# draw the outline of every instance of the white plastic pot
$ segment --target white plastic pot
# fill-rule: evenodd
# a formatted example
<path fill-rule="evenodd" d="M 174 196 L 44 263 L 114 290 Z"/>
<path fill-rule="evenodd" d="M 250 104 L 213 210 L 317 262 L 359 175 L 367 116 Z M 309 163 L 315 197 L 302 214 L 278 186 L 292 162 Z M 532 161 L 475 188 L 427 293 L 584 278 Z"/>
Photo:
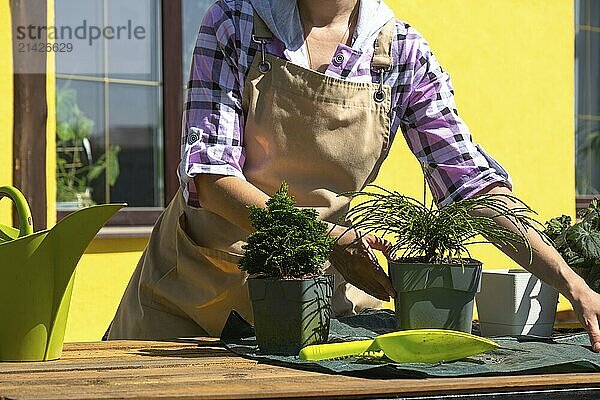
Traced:
<path fill-rule="evenodd" d="M 483 272 L 480 292 L 476 296 L 476 301 L 481 332 L 482 336 L 522 335 L 551 336 L 555 317 L 558 298 L 558 292 L 525 270 L 492 270 Z"/>

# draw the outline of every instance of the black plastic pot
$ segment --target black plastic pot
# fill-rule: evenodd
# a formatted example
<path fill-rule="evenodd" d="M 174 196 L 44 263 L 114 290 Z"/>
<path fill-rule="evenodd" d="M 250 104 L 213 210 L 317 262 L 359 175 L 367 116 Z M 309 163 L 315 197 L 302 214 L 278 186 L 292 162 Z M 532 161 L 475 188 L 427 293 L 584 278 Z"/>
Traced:
<path fill-rule="evenodd" d="M 252 303 L 256 335 L 260 351 L 267 354 L 290 355 L 297 355 L 302 347 L 308 345 L 325 343 L 328 338 L 331 309 L 331 300 L 333 289 L 333 275 L 327 275 L 313 278 L 298 280 L 248 279 L 249 292 Z"/>
<path fill-rule="evenodd" d="M 401 330 L 435 328 L 456 330 L 471 333 L 474 298 L 480 287 L 482 268 L 481 262 L 471 259 L 463 259 L 464 264 L 432 264 L 393 262 L 389 262 L 389 271 L 392 283 L 397 293 L 395 301 L 395 309 L 397 328 Z"/>

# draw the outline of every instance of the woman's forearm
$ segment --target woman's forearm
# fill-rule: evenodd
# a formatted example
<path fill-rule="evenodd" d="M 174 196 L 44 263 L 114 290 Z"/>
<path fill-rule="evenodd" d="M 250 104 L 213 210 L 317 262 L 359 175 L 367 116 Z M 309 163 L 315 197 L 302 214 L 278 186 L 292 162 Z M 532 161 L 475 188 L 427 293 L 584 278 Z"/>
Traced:
<path fill-rule="evenodd" d="M 587 290 L 587 286 L 583 279 L 572 270 L 552 245 L 543 239 L 538 232 L 533 229 L 525 229 L 525 227 L 521 227 L 529 241 L 532 253 L 530 258 L 530 252 L 524 244 L 514 243 L 515 248 L 497 243 L 492 242 L 508 256 L 524 268 L 545 282 L 554 287 L 561 293 L 571 301 L 577 300 L 581 293 Z M 495 221 L 502 226 L 515 232 L 518 233 L 517 227 L 507 217 L 494 217 Z M 502 187 L 496 187 L 484 192 L 490 194 L 512 194 L 509 189 Z M 483 211 L 480 213 L 490 216 L 496 215 L 494 211 Z M 519 203 L 509 204 L 512 202 L 507 199 L 506 202 L 508 206 L 518 207 Z"/>
<path fill-rule="evenodd" d="M 194 182 L 196 186 L 198 193 L 200 205 L 206 209 L 220 215 L 232 223 L 250 232 L 254 232 L 254 228 L 250 225 L 247 206 L 254 205 L 264 208 L 269 196 L 252 184 L 238 177 L 208 174 L 199 174 L 194 177 Z M 338 237 L 348 233 L 348 228 L 325 221 L 328 226 L 330 235 L 334 237 Z"/>
<path fill-rule="evenodd" d="M 248 218 L 249 213 L 247 206 L 254 205 L 264 208 L 269 196 L 252 184 L 238 177 L 208 174 L 199 174 L 194 177 L 194 182 L 197 188 L 200 205 L 206 209 L 220 215 L 232 223 L 250 232 L 254 231 Z"/>

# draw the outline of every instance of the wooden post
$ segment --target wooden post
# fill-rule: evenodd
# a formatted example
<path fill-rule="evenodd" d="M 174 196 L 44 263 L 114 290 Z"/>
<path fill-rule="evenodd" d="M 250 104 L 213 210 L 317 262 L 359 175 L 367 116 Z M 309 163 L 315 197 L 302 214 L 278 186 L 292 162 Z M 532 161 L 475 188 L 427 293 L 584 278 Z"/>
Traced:
<path fill-rule="evenodd" d="M 176 173 L 180 158 L 181 122 L 183 108 L 182 35 L 182 9 L 181 0 L 162 0 L 163 61 L 163 83 L 164 130 L 165 184 L 165 207 L 178 190 L 179 185 Z"/>
<path fill-rule="evenodd" d="M 47 218 L 46 175 L 46 128 L 47 116 L 46 87 L 46 53 L 42 51 L 32 51 L 19 45 L 19 41 L 15 34 L 17 27 L 27 27 L 31 25 L 35 27 L 47 25 L 47 17 L 46 0 L 10 0 L 13 31 L 14 99 L 13 152 L 13 184 L 23 192 L 28 201 L 31 208 L 36 230 L 45 229 Z M 43 37 L 35 41 L 39 44 L 45 45 L 47 39 Z M 32 66 L 36 66 L 37 73 L 33 73 Z"/>

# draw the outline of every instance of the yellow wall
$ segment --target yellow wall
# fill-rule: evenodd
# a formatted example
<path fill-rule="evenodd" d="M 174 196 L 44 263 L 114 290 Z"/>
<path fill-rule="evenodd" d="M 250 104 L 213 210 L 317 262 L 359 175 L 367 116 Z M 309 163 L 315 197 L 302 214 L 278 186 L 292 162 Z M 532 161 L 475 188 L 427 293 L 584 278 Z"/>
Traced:
<path fill-rule="evenodd" d="M 509 171 L 514 183 L 514 193 L 537 211 L 541 222 L 562 213 L 573 215 L 575 206 L 574 159 L 574 93 L 573 2 L 560 0 L 444 0 L 442 6 L 439 1 L 425 0 L 397 0 L 388 2 L 400 19 L 405 20 L 424 35 L 441 64 L 452 76 L 459 113 L 470 127 L 473 137 Z M 422 198 L 422 178 L 418 165 L 400 136 L 393 146 L 391 155 L 384 166 L 378 183 L 396 188 L 417 198 Z M 472 252 L 488 268 L 511 268 L 516 265 L 492 246 L 481 246 Z"/>
<path fill-rule="evenodd" d="M 113 316 L 118 304 L 146 243 L 146 239 L 95 239 L 88 248 L 78 266 L 73 291 L 71 307 L 69 314 L 65 336 L 65 341 L 69 342 L 78 341 L 95 341 L 100 339 L 106 330 Z"/>
<path fill-rule="evenodd" d="M 11 19 L 10 15 L 9 0 L 0 0 L 0 112 L 0 186 L 12 184 L 12 140 L 13 118 L 13 92 L 12 59 Z M 11 213 L 11 204 L 8 200 L 0 201 L 0 223 L 10 224 L 12 220 Z"/>
<path fill-rule="evenodd" d="M 397 0 L 389 2 L 398 17 L 410 23 L 425 36 L 442 65 L 453 77 L 459 112 L 470 127 L 475 141 L 480 143 L 510 171 L 515 185 L 514 192 L 540 212 L 540 220 L 562 213 L 574 214 L 573 50 L 573 2 L 560 0 L 444 0 L 443 8 L 437 0 Z M 109 323 L 124 289 L 145 244 L 145 239 L 97 239 L 90 245 L 78 268 L 65 341 L 98 340 Z M 8 0 L 0 0 L 0 153 L 0 183 L 11 183 L 12 80 Z M 418 165 L 399 135 L 377 182 L 419 198 L 421 194 L 422 178 Z M 487 268 L 506 268 L 514 265 L 493 248 L 474 250 L 475 256 L 483 260 Z M 55 187 L 53 174 L 48 174 L 48 206 L 49 222 L 53 222 Z M 49 109 L 54 110 L 54 80 L 49 79 Z M 48 122 L 48 142 L 53 143 L 55 121 L 52 116 Z M 48 148 L 48 171 L 54 171 L 54 146 Z M 0 221 L 10 220 L 9 211 L 0 207 Z"/>
<path fill-rule="evenodd" d="M 573 3 L 562 0 L 445 0 L 443 7 L 431 0 L 395 0 L 391 4 L 398 18 L 405 20 L 422 33 L 427 40 L 442 65 L 452 76 L 459 113 L 469 126 L 474 138 L 511 173 L 515 194 L 539 212 L 541 221 L 564 212 L 572 215 L 575 206 L 573 100 L 574 96 L 573 55 Z M 422 176 L 417 163 L 400 136 L 393 146 L 391 157 L 385 162 L 379 182 L 399 189 L 418 198 L 422 197 Z M 491 268 L 506 268 L 510 262 L 494 249 L 476 250 L 477 255 Z"/>

